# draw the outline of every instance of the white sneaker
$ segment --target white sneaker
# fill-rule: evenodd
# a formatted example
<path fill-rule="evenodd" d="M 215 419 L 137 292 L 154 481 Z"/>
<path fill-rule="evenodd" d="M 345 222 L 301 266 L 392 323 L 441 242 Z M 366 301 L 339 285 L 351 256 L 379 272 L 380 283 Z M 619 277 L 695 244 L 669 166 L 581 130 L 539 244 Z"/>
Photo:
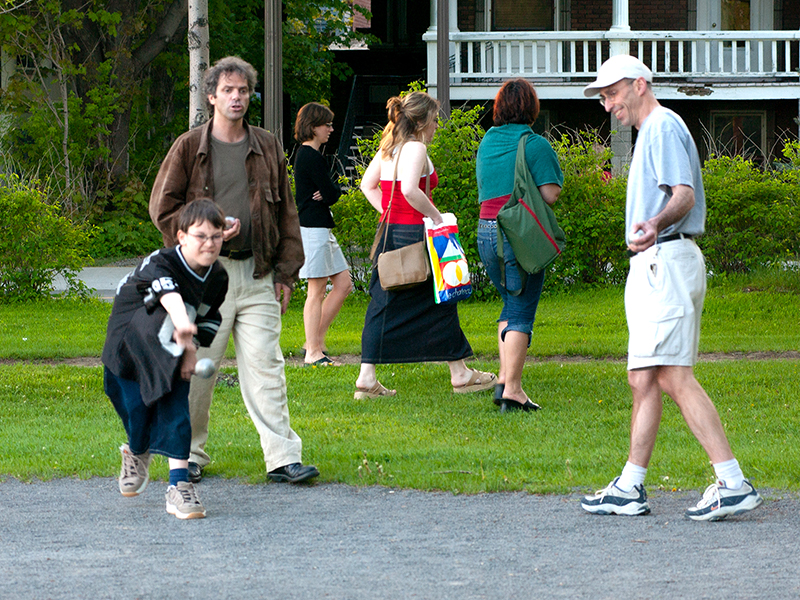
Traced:
<path fill-rule="evenodd" d="M 645 515 L 651 513 L 643 485 L 637 485 L 628 493 L 615 486 L 620 477 L 616 477 L 606 488 L 596 491 L 593 496 L 585 496 L 581 503 L 582 508 L 588 512 L 600 515 L 607 515 L 611 514 L 631 516 Z"/>
<path fill-rule="evenodd" d="M 762 498 L 749 481 L 745 480 L 740 489 L 728 489 L 722 481 L 709 485 L 698 504 L 689 508 L 684 512 L 686 517 L 693 520 L 714 521 L 723 520 L 729 516 L 736 515 L 755 509 L 763 503 Z"/>
<path fill-rule="evenodd" d="M 131 497 L 136 496 L 143 492 L 147 486 L 149 479 L 149 467 L 151 456 L 149 452 L 141 455 L 136 455 L 132 454 L 127 443 L 120 447 L 122 458 L 122 462 L 121 471 L 119 479 L 119 488 L 122 495 L 126 497 Z"/>
<path fill-rule="evenodd" d="M 199 499 L 194 485 L 190 482 L 180 482 L 175 486 L 169 485 L 166 496 L 166 511 L 180 519 L 191 519 L 204 518 L 206 515 L 206 511 Z"/>

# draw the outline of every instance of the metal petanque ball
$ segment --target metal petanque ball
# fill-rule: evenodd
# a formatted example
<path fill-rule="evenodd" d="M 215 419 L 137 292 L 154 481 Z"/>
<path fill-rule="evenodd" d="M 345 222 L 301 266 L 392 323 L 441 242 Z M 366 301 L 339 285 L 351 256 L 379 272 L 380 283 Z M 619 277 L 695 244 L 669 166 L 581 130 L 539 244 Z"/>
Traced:
<path fill-rule="evenodd" d="M 211 358 L 202 358 L 196 362 L 195 371 L 195 375 L 201 378 L 210 378 L 214 374 L 215 370 L 214 364 Z"/>

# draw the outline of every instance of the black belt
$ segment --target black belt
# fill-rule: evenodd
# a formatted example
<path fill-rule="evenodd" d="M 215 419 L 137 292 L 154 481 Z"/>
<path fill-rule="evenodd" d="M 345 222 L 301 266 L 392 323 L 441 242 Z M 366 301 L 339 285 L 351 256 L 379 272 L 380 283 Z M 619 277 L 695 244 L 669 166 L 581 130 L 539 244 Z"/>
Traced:
<path fill-rule="evenodd" d="M 661 236 L 657 238 L 656 244 L 660 244 L 678 240 L 683 239 L 692 239 L 696 236 L 690 234 L 680 233 L 675 233 L 665 236 Z M 627 252 L 629 257 L 633 257 L 639 253 L 628 250 Z"/>
<path fill-rule="evenodd" d="M 227 249 L 222 249 L 219 255 L 233 260 L 245 260 L 253 256 L 253 251 L 251 250 L 231 251 Z"/>
<path fill-rule="evenodd" d="M 689 234 L 681 233 L 671 234 L 666 236 L 658 237 L 656 243 L 659 244 L 663 243 L 677 240 L 682 239 L 693 239 L 695 236 Z"/>

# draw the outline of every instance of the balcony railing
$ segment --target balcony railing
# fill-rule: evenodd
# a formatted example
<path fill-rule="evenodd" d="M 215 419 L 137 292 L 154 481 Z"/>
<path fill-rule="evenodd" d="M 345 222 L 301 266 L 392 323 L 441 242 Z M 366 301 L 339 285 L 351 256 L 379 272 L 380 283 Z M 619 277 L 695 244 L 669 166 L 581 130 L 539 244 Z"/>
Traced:
<path fill-rule="evenodd" d="M 611 48 L 637 56 L 651 68 L 655 77 L 691 80 L 731 81 L 756 80 L 800 82 L 800 31 L 731 31 L 721 32 L 687 31 L 637 31 L 625 32 L 593 31 L 571 32 L 455 32 L 450 35 L 450 66 L 451 84 L 494 81 L 521 76 L 544 81 L 578 81 L 594 77 L 600 64 L 611 55 Z M 428 44 L 429 64 L 435 73 L 436 33 L 428 33 L 423 37 Z"/>

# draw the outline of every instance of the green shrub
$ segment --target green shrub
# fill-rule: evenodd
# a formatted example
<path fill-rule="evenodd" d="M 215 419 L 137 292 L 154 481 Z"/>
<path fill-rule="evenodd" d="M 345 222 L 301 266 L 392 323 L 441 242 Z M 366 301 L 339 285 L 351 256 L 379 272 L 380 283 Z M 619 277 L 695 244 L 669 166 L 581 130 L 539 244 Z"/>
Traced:
<path fill-rule="evenodd" d="M 795 171 L 790 174 L 790 178 L 797 181 L 800 170 L 800 142 L 796 141 L 788 141 L 784 146 L 782 153 L 787 162 L 786 166 Z"/>
<path fill-rule="evenodd" d="M 610 162 L 612 154 L 595 131 L 570 132 L 551 139 L 564 174 L 564 185 L 558 200 L 553 208 L 560 224 L 566 234 L 566 246 L 561 256 L 550 267 L 546 282 L 548 288 L 573 284 L 596 285 L 611 285 L 623 282 L 628 272 L 628 259 L 624 242 L 625 203 L 627 179 L 625 175 L 610 177 L 603 167 Z"/>
<path fill-rule="evenodd" d="M 740 273 L 796 259 L 800 250 L 800 208 L 798 198 L 797 174 L 792 169 L 783 172 L 765 171 L 743 157 L 712 157 L 704 164 L 704 179 L 707 210 L 706 233 L 699 241 L 707 262 L 707 269 L 713 273 Z"/>
<path fill-rule="evenodd" d="M 743 158 L 710 158 L 703 169 L 708 214 L 705 234 L 699 242 L 705 253 L 709 271 L 716 274 L 745 272 L 798 258 L 800 251 L 800 142 L 787 142 L 783 151 L 785 161 L 781 170 L 765 171 Z M 624 237 L 627 172 L 610 177 L 604 166 L 610 163 L 612 153 L 596 131 L 567 131 L 550 139 L 565 175 L 563 190 L 553 209 L 567 235 L 565 251 L 549 268 L 545 283 L 547 290 L 568 286 L 602 286 L 623 284 L 628 272 L 628 260 Z M 478 123 L 484 106 L 468 109 L 454 109 L 450 119 L 443 122 L 429 147 L 429 153 L 439 176 L 439 185 L 433 192 L 434 201 L 441 212 L 453 212 L 458 218 L 461 237 L 473 275 L 475 298 L 492 298 L 497 294 L 480 265 L 476 242 L 476 228 L 479 212 L 475 174 L 475 156 L 484 132 Z M 372 138 L 359 141 L 358 177 L 333 208 L 337 224 L 337 237 L 352 268 L 356 289 L 366 290 L 370 272 L 367 254 L 373 239 L 378 216 L 358 188 L 364 169 L 377 150 L 381 132 L 377 131 Z"/>
<path fill-rule="evenodd" d="M 371 270 L 371 264 L 368 254 L 374 239 L 378 220 L 378 213 L 367 201 L 363 194 L 357 186 L 351 186 L 344 177 L 341 182 L 344 191 L 340 199 L 332 208 L 336 224 L 336 235 L 350 268 L 355 289 L 367 293 Z M 365 167 L 361 166 L 359 176 L 359 183 Z"/>
<path fill-rule="evenodd" d="M 91 246 L 91 255 L 96 258 L 113 258 L 145 255 L 163 246 L 162 236 L 150 219 L 148 211 L 149 194 L 143 182 L 132 178 L 123 190 L 107 203 L 101 203 L 106 209 L 93 215 L 92 219 L 96 227 Z"/>
<path fill-rule="evenodd" d="M 17 177 L 0 175 L 0 220 L 4 228 L 4 235 L 0 237 L 0 302 L 22 301 L 50 296 L 56 276 L 62 276 L 66 283 L 68 296 L 87 297 L 88 289 L 76 276 L 89 259 L 87 251 L 89 236 L 85 228 L 78 226 L 59 214 L 60 206 L 47 203 L 43 192 L 21 183 Z"/>

